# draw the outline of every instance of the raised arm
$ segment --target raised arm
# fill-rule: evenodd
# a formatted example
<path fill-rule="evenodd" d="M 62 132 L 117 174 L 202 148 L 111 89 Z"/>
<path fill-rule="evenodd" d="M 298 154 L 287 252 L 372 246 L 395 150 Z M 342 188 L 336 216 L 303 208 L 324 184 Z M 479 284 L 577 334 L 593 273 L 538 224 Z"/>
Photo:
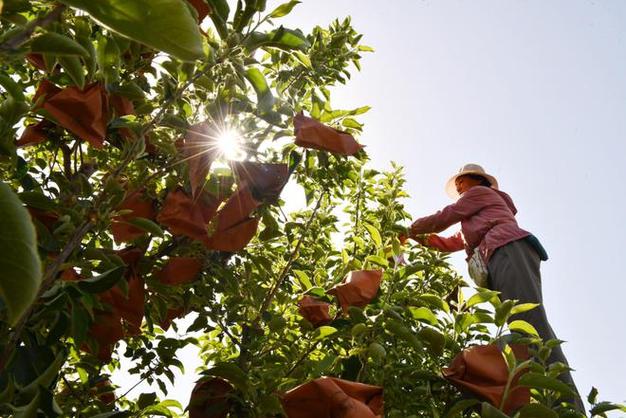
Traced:
<path fill-rule="evenodd" d="M 465 247 L 465 245 L 461 232 L 457 232 L 457 233 L 449 237 L 442 237 L 438 235 L 434 234 L 427 235 L 423 241 L 423 245 L 430 247 L 435 248 L 441 251 L 448 252 L 453 252 L 463 250 Z"/>
<path fill-rule="evenodd" d="M 489 200 L 489 195 L 492 191 L 485 187 L 481 186 L 476 186 L 464 193 L 457 202 L 447 206 L 443 209 L 432 215 L 420 218 L 413 222 L 409 229 L 410 237 L 414 237 L 420 234 L 441 232 L 454 224 L 472 216 L 484 207 Z"/>

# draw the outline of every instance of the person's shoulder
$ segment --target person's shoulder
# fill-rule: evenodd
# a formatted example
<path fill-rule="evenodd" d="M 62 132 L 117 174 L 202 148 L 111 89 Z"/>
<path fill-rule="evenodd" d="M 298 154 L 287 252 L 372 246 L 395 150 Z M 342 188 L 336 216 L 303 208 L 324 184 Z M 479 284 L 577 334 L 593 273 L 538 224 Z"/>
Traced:
<path fill-rule="evenodd" d="M 497 190 L 493 189 L 493 188 L 480 185 L 476 185 L 465 192 L 460 198 L 457 202 L 465 202 L 468 204 L 471 202 L 477 204 L 486 205 L 499 202 L 502 202 L 503 199 Z"/>
<path fill-rule="evenodd" d="M 463 196 L 488 196 L 498 194 L 495 190 L 490 187 L 480 185 L 476 185 L 464 193 Z"/>

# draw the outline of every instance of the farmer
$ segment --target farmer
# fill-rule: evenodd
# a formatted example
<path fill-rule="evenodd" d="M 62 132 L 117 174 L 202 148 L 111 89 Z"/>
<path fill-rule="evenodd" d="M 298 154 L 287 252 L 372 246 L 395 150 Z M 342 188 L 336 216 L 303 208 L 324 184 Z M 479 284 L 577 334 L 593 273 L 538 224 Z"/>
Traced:
<path fill-rule="evenodd" d="M 435 214 L 417 219 L 410 227 L 408 236 L 424 245 L 448 252 L 466 250 L 470 274 L 479 286 L 498 291 L 502 300 L 517 300 L 521 303 L 535 303 L 542 304 L 540 261 L 548 260 L 547 254 L 537 239 L 532 234 L 519 228 L 514 216 L 517 211 L 510 196 L 499 190 L 497 180 L 477 164 L 466 164 L 446 183 L 446 191 L 449 196 L 458 200 Z M 519 319 L 524 320 L 533 325 L 543 340 L 556 339 L 555 334 L 548 322 L 543 304 L 536 308 L 513 316 L 511 320 Z M 461 231 L 450 237 L 442 237 L 435 234 L 444 230 L 461 221 Z M 559 345 L 552 350 L 549 363 L 557 361 L 568 364 Z M 559 377 L 577 391 L 570 372 L 566 371 Z M 573 401 L 580 410 L 584 412 L 584 406 L 577 392 L 577 397 Z"/>

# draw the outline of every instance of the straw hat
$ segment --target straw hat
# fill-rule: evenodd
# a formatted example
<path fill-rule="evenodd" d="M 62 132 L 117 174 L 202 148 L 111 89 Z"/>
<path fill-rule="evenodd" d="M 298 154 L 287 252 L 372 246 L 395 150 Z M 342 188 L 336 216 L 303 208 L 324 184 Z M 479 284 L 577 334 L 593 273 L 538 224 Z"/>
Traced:
<path fill-rule="evenodd" d="M 495 177 L 491 175 L 486 173 L 485 171 L 480 165 L 476 164 L 468 163 L 461 167 L 458 173 L 452 176 L 447 182 L 445 186 L 446 193 L 452 198 L 456 199 L 460 197 L 459 193 L 457 192 L 455 182 L 457 178 L 463 175 L 470 174 L 480 175 L 486 179 L 490 182 L 493 189 L 498 189 L 498 183 Z"/>

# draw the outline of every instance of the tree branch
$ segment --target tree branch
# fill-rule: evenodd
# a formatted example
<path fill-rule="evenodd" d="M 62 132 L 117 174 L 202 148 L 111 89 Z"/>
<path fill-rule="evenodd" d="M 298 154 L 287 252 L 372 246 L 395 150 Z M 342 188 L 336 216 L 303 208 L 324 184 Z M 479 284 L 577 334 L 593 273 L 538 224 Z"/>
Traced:
<path fill-rule="evenodd" d="M 93 225 L 88 221 L 77 228 L 63 250 L 55 260 L 47 267 L 43 277 L 41 286 L 35 299 L 35 301 L 39 300 L 44 293 L 52 286 L 60 269 L 60 267 L 67 259 L 80 243 L 85 235 Z M 13 353 L 20 339 L 25 326 L 29 319 L 36 305 L 33 303 L 16 325 L 7 344 L 4 349 L 0 358 L 0 370 L 3 370 Z"/>
<path fill-rule="evenodd" d="M 280 273 L 276 281 L 272 286 L 266 296 L 261 306 L 257 318 L 257 322 L 263 312 L 267 310 L 272 299 L 283 282 L 291 269 L 292 265 L 296 258 L 303 241 L 304 237 L 317 213 L 321 205 L 322 200 L 326 193 L 325 191 L 320 194 L 315 207 L 303 229 L 301 234 L 295 247 L 291 253 L 287 263 Z"/>
<path fill-rule="evenodd" d="M 45 27 L 57 20 L 65 10 L 66 6 L 59 3 L 51 12 L 28 23 L 23 31 L 4 42 L 0 44 L 0 52 L 13 52 L 24 43 L 30 39 L 35 30 L 39 27 Z"/>

